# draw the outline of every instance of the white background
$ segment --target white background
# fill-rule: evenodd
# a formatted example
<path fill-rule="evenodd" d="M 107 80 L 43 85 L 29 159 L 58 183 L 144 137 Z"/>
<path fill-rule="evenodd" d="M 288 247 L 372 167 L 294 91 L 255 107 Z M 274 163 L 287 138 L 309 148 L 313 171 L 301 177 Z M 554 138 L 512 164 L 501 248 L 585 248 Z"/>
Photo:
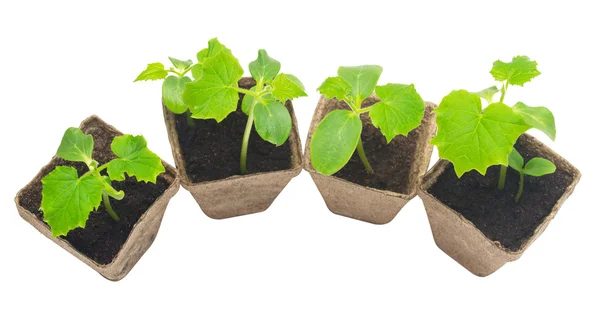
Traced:
<path fill-rule="evenodd" d="M 2 176 L 0 223 L 0 313 L 28 312 L 61 313 L 383 313 L 387 312 L 536 313 L 598 313 L 598 286 L 599 274 L 597 161 L 598 81 L 600 50 L 598 46 L 598 11 L 593 2 L 472 1 L 409 2 L 345 1 L 341 5 L 325 2 L 200 1 L 182 2 L 82 1 L 3 1 L 0 5 L 0 61 Z M 244 66 L 256 58 L 257 49 L 263 48 L 282 63 L 282 70 L 300 77 L 310 95 L 294 102 L 303 141 L 318 99 L 317 87 L 341 65 L 379 64 L 385 69 L 379 82 L 414 83 L 424 99 L 438 103 L 450 90 L 462 88 L 475 91 L 494 84 L 489 71 L 495 59 L 507 60 L 520 53 L 538 61 L 541 75 L 523 88 L 510 87 L 506 101 L 548 106 L 556 115 L 558 134 L 554 144 L 539 132 L 531 132 L 582 170 L 582 180 L 544 235 L 516 262 L 508 264 L 487 278 L 473 276 L 435 246 L 421 200 L 413 199 L 389 225 L 377 226 L 331 214 L 306 171 L 293 180 L 265 213 L 218 221 L 205 217 L 189 193 L 183 189 L 172 199 L 155 243 L 125 279 L 117 283 L 108 281 L 41 235 L 19 217 L 12 198 L 54 154 L 64 130 L 94 113 L 126 133 L 144 134 L 151 149 L 172 164 L 172 157 L 160 108 L 160 82 L 132 83 L 149 62 L 169 63 L 167 57 L 192 58 L 214 36 L 230 48 Z"/>

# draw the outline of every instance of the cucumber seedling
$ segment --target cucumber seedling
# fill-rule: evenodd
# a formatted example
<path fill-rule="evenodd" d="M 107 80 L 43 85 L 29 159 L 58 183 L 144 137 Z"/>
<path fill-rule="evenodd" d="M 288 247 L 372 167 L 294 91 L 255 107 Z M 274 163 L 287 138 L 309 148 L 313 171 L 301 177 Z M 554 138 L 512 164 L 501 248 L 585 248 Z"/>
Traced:
<path fill-rule="evenodd" d="M 515 202 L 519 201 L 522 195 L 524 187 L 524 176 L 526 175 L 538 177 L 548 174 L 554 173 L 557 167 L 550 161 L 546 159 L 537 157 L 530 160 L 525 164 L 523 158 L 517 150 L 513 148 L 509 156 L 509 166 L 518 172 L 520 176 L 519 185 L 518 191 L 515 197 Z"/>
<path fill-rule="evenodd" d="M 453 163 L 455 172 L 459 178 L 466 172 L 473 170 L 485 175 L 488 167 L 495 165 L 502 165 L 498 182 L 498 189 L 503 190 L 505 183 L 506 171 L 509 160 L 509 156 L 518 138 L 531 128 L 539 129 L 554 140 L 556 135 L 556 131 L 554 117 L 551 111 L 545 107 L 531 107 L 519 102 L 511 107 L 504 103 L 505 96 L 509 86 L 514 85 L 522 86 L 541 73 L 537 69 L 537 63 L 524 56 L 517 56 L 507 63 L 499 60 L 495 62 L 490 72 L 495 80 L 502 82 L 501 88 L 493 86 L 476 93 L 472 93 L 465 90 L 456 90 L 444 97 L 439 106 L 435 110 L 438 133 L 430 142 L 438 147 L 440 157 Z M 487 101 L 488 106 L 482 110 L 482 98 Z M 495 95 L 500 92 L 499 101 L 494 101 Z"/>
<path fill-rule="evenodd" d="M 382 67 L 375 65 L 365 65 L 349 67 L 339 67 L 338 76 L 327 78 L 317 90 L 327 99 L 336 98 L 348 105 L 350 110 L 334 110 L 327 114 L 317 126 L 312 136 L 310 151 L 312 165 L 320 173 L 326 175 L 332 175 L 341 169 L 350 160 L 355 150 L 359 156 L 366 170 L 370 174 L 375 173 L 366 156 L 361 138 L 362 126 L 360 114 L 368 113 L 374 126 L 378 128 L 385 137 L 388 143 L 397 135 L 406 135 L 412 130 L 419 126 L 424 114 L 424 102 L 413 85 L 394 84 L 390 83 L 380 86 L 376 86 L 382 71 Z M 371 106 L 363 108 L 362 101 L 371 96 L 374 91 L 380 101 Z"/>
<path fill-rule="evenodd" d="M 43 186 L 42 191 L 41 211 L 44 215 L 44 220 L 50 227 L 54 237 L 67 235 L 69 231 L 78 227 L 85 228 L 90 213 L 98 208 L 101 202 L 109 214 L 115 221 L 119 221 L 119 216 L 112 208 L 109 197 L 118 200 L 123 199 L 125 195 L 124 191 L 118 191 L 111 186 L 112 181 L 125 181 L 125 174 L 136 177 L 140 181 L 156 183 L 157 176 L 165 171 L 161 159 L 147 148 L 147 143 L 143 136 L 124 135 L 115 137 L 111 144 L 111 149 L 117 157 L 102 165 L 93 159 L 94 140 L 92 135 L 86 135 L 78 128 L 68 128 L 64 134 L 56 155 L 65 160 L 75 162 L 84 162 L 89 170 L 80 177 L 75 167 L 65 166 L 58 166 L 41 180 Z M 106 170 L 106 176 L 102 170 Z"/>

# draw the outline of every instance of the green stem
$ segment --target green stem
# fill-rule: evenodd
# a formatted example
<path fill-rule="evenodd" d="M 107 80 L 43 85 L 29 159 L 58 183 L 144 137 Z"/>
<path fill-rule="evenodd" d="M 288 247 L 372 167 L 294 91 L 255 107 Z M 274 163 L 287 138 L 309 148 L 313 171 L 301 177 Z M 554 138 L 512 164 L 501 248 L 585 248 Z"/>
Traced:
<path fill-rule="evenodd" d="M 375 173 L 370 164 L 365 154 L 363 146 L 362 140 L 359 136 L 359 139 L 358 144 L 356 149 L 361 160 L 366 169 L 369 174 L 373 174 Z"/>
<path fill-rule="evenodd" d="M 113 209 L 111 205 L 108 193 L 107 194 L 104 190 L 102 194 L 103 199 L 103 203 L 106 210 L 109 214 L 116 222 L 120 221 L 120 219 L 116 212 Z"/>
<path fill-rule="evenodd" d="M 507 166 L 501 165 L 499 179 L 497 187 L 498 190 L 503 190 L 505 186 L 506 175 L 507 171 Z"/>
<path fill-rule="evenodd" d="M 240 93 L 250 95 L 254 97 L 259 97 L 263 94 L 262 92 L 258 90 L 258 84 L 255 92 L 250 90 L 237 87 L 233 87 L 234 89 L 235 90 Z M 262 86 L 261 89 L 262 91 Z"/>
<path fill-rule="evenodd" d="M 515 198 L 515 202 L 519 202 L 520 199 L 522 195 L 524 187 L 524 176 L 523 172 L 518 172 L 520 173 L 520 177 L 518 193 L 517 193 Z"/>
<path fill-rule="evenodd" d="M 507 81 L 502 90 L 501 96 L 500 99 L 500 103 L 503 103 L 504 99 L 508 86 L 508 81 Z"/>
<path fill-rule="evenodd" d="M 263 80 L 258 80 L 256 85 L 255 92 L 250 91 L 245 89 L 236 88 L 237 91 L 242 90 L 239 92 L 245 93 L 249 95 L 254 96 L 254 100 L 250 108 L 246 125 L 244 133 L 242 142 L 242 146 L 240 156 L 240 170 L 242 175 L 246 174 L 247 170 L 247 156 L 248 146 L 249 140 L 253 125 L 254 119 L 254 109 L 259 97 L 260 97 L 264 84 Z"/>
<path fill-rule="evenodd" d="M 190 110 L 187 110 L 186 113 L 186 117 L 188 126 L 191 128 L 195 128 L 196 124 L 195 120 L 196 119 L 192 118 L 192 114 Z"/>

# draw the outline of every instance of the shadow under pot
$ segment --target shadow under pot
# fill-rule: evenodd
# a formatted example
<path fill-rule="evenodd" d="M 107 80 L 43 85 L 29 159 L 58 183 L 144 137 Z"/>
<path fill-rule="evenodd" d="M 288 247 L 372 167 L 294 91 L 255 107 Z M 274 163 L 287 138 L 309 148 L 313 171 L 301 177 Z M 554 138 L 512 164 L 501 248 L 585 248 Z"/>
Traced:
<path fill-rule="evenodd" d="M 419 190 L 419 195 L 424 203 L 435 242 L 439 248 L 476 276 L 488 276 L 508 262 L 517 260 L 532 243 L 541 235 L 566 199 L 570 196 L 581 177 L 580 172 L 566 160 L 529 134 L 523 134 L 514 146 L 521 154 L 526 162 L 535 157 L 541 157 L 552 161 L 556 166 L 556 172 L 539 177 L 524 176 L 524 192 L 520 200 L 515 202 L 519 184 L 519 175 L 514 169 L 508 168 L 505 188 L 501 191 L 496 190 L 500 170 L 499 166 L 490 167 L 485 177 L 474 171 L 466 173 L 459 179 L 456 175 L 452 164 L 445 160 L 439 160 L 424 178 Z"/>
<path fill-rule="evenodd" d="M 248 116 L 240 109 L 244 94 L 240 94 L 237 110 L 218 124 L 214 119 L 204 120 L 194 119 L 194 125 L 189 125 L 187 114 L 174 114 L 163 105 L 163 112 L 175 163 L 180 175 L 182 186 L 189 191 L 207 216 L 216 219 L 222 219 L 261 212 L 267 209 L 291 179 L 300 173 L 302 160 L 301 146 L 296 119 L 291 101 L 287 101 L 285 105 L 292 117 L 292 130 L 288 139 L 282 146 L 276 146 L 262 139 L 253 127 L 248 144 L 247 163 L 247 174 L 240 176 L 240 155 L 242 140 Z M 239 87 L 248 89 L 256 85 L 255 79 L 245 77 L 238 82 Z"/>
<path fill-rule="evenodd" d="M 339 171 L 330 176 L 320 174 L 312 167 L 310 155 L 310 143 L 314 132 L 318 124 L 329 112 L 339 109 L 347 110 L 347 105 L 335 99 L 326 100 L 322 95 L 314 114 L 304 152 L 304 169 L 309 172 L 330 211 L 336 214 L 375 224 L 385 224 L 391 221 L 398 213 L 416 194 L 417 187 L 421 177 L 427 171 L 432 151 L 432 147 L 429 143 L 435 132 L 436 128 L 433 110 L 436 105 L 426 102 L 425 112 L 420 126 L 410 132 L 407 137 L 398 135 L 388 144 L 385 138 L 377 128 L 373 126 L 368 115 L 361 115 L 363 130 L 361 136 L 366 154 L 375 173 L 371 175 L 367 173 L 356 151 L 348 163 Z M 363 101 L 362 107 L 370 106 L 380 100 L 374 95 Z"/>
<path fill-rule="evenodd" d="M 79 228 L 73 229 L 65 236 L 53 237 L 50 227 L 43 220 L 43 213 L 40 209 L 42 197 L 42 185 L 41 180 L 57 166 L 71 166 L 77 169 L 79 173 L 84 173 L 88 170 L 86 164 L 67 161 L 55 156 L 47 165 L 43 167 L 33 180 L 17 193 L 15 200 L 20 216 L 44 235 L 109 280 L 117 281 L 125 277 L 151 245 L 157 234 L 169 200 L 175 195 L 179 188 L 179 181 L 175 168 L 163 161 L 165 172 L 159 175 L 155 184 L 139 182 L 134 178 L 130 177 L 121 182 L 113 181 L 113 186 L 118 190 L 124 191 L 126 196 L 122 201 L 112 201 L 112 206 L 121 218 L 119 222 L 114 221 L 102 205 L 96 210 L 90 213 L 85 229 Z M 84 133 L 93 135 L 94 141 L 93 158 L 102 164 L 114 158 L 110 145 L 115 137 L 123 134 L 96 116 L 91 116 L 81 123 L 80 128 Z"/>

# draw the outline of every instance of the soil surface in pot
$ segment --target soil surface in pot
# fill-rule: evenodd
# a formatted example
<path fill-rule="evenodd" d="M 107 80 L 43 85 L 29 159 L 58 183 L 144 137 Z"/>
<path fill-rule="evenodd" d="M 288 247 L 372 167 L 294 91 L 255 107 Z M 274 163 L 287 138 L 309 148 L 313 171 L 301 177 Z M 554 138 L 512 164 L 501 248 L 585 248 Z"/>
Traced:
<path fill-rule="evenodd" d="M 179 142 L 188 177 L 194 183 L 224 179 L 236 175 L 240 175 L 240 155 L 243 137 L 248 117 L 241 109 L 243 94 L 239 95 L 238 109 L 218 124 L 215 119 L 203 120 L 195 119 L 195 128 L 188 125 L 186 114 L 176 114 L 175 119 Z M 291 168 L 291 145 L 289 139 L 282 145 L 278 147 L 262 139 L 258 134 L 253 126 L 248 145 L 247 160 L 247 174 L 285 170 Z M 239 83 L 239 87 L 248 89 L 256 84 L 253 80 L 243 79 Z M 288 111 L 291 104 L 287 102 Z"/>
<path fill-rule="evenodd" d="M 162 175 L 157 178 L 157 184 L 137 182 L 135 178 L 129 178 L 121 182 L 113 181 L 113 188 L 126 192 L 123 200 L 117 200 L 111 199 L 111 205 L 120 218 L 120 222 L 115 222 L 106 211 L 102 205 L 90 214 L 85 229 L 77 228 L 71 231 L 64 237 L 75 249 L 96 262 L 103 265 L 111 263 L 127 239 L 134 226 L 142 215 L 169 186 L 169 182 Z M 102 164 L 116 157 L 110 149 L 110 145 L 115 135 L 110 130 L 98 127 L 88 129 L 85 133 L 93 135 L 95 143 L 93 158 Z M 43 212 L 39 210 L 42 196 L 42 182 L 36 182 L 31 188 L 23 191 L 20 200 L 20 205 L 37 216 L 43 222 Z M 57 166 L 74 166 L 81 175 L 87 171 L 87 165 L 79 162 L 75 163 L 59 159 Z M 53 168 L 48 170 L 46 174 L 53 170 Z"/>
<path fill-rule="evenodd" d="M 519 173 L 508 167 L 505 188 L 502 192 L 496 189 L 500 170 L 499 166 L 490 167 L 485 177 L 475 171 L 467 172 L 459 180 L 451 164 L 427 191 L 439 200 L 462 215 L 469 220 L 491 240 L 500 242 L 502 246 L 512 251 L 518 251 L 527 239 L 531 237 L 536 229 L 551 212 L 553 207 L 574 179 L 565 169 L 557 168 L 555 173 L 539 177 L 525 176 L 523 195 L 517 204 L 514 199 L 518 189 Z M 534 157 L 542 157 L 552 160 L 551 156 L 544 156 L 526 146 L 519 139 L 515 147 L 521 154 L 526 162 Z"/>
<path fill-rule="evenodd" d="M 388 144 L 385 137 L 381 133 L 381 131 L 372 124 L 368 115 L 363 114 L 361 117 L 363 126 L 363 130 L 361 136 L 366 156 L 375 173 L 376 174 L 368 174 L 356 151 L 353 155 L 350 160 L 341 170 L 333 175 L 343 179 L 363 186 L 405 194 L 409 194 L 409 190 L 411 168 L 414 162 L 418 141 L 424 131 L 424 127 L 420 126 L 412 131 L 406 136 L 398 135 Z M 369 98 L 363 102 L 362 107 L 366 107 L 375 103 L 375 100 Z M 330 110 L 340 109 L 347 109 L 346 104 L 339 103 Z M 430 108 L 426 107 L 425 117 L 431 112 Z"/>

